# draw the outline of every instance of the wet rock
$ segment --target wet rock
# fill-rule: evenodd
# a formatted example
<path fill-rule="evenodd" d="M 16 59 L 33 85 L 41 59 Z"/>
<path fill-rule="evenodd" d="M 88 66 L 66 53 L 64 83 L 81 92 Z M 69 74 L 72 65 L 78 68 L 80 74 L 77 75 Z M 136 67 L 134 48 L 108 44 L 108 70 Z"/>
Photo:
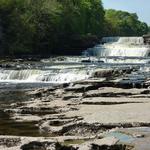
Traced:
<path fill-rule="evenodd" d="M 81 120 L 81 118 L 69 118 L 71 119 L 67 118 L 69 119 L 56 119 L 48 121 L 46 121 L 42 124 L 40 125 L 40 129 L 45 132 L 48 132 L 52 134 L 53 133 L 59 135 L 67 134 L 68 135 L 72 135 L 67 133 L 69 132 L 72 133 L 70 132 L 76 129 L 74 128 L 78 127 L 76 128 L 79 128 L 75 130 L 83 130 L 82 128 L 87 128 L 85 127 L 90 128 L 90 125 L 82 124 L 78 123 L 79 120 Z M 81 128 L 79 127 L 81 126 Z"/>
<path fill-rule="evenodd" d="M 142 94 L 150 94 L 150 90 L 145 90 L 140 93 Z"/>
<path fill-rule="evenodd" d="M 89 87 L 91 86 L 89 85 L 75 84 L 77 85 L 69 86 L 68 88 L 64 88 L 66 89 L 64 90 L 68 92 L 69 91 L 79 92 L 83 92 Z"/>
<path fill-rule="evenodd" d="M 19 114 L 16 114 L 10 118 L 14 120 L 17 122 L 22 122 L 22 124 L 28 122 L 35 124 L 33 125 L 36 126 L 37 122 L 41 120 L 42 118 L 40 116 L 34 115 L 30 115 L 24 114 L 26 115 Z"/>
<path fill-rule="evenodd" d="M 78 81 L 77 84 L 85 84 L 83 85 L 87 84 L 86 85 L 90 84 L 94 86 L 94 85 L 101 84 L 106 81 L 106 78 L 92 78 L 82 81 Z"/>
<path fill-rule="evenodd" d="M 15 64 L 1 64 L 0 68 L 1 67 L 2 68 L 8 69 L 16 67 L 15 66 Z"/>
<path fill-rule="evenodd" d="M 127 92 L 123 92 L 111 91 L 113 92 L 109 91 L 111 92 L 107 91 L 109 92 L 105 91 L 97 90 L 92 90 L 94 91 L 89 91 L 85 93 L 84 94 L 83 96 L 87 98 L 88 97 L 114 97 L 129 96 L 133 94 Z"/>
<path fill-rule="evenodd" d="M 23 107 L 19 110 L 21 114 L 33 114 L 31 115 L 36 114 L 40 115 L 49 114 L 55 114 L 59 112 L 57 109 L 58 108 L 51 108 L 47 107 L 49 108 L 45 107 L 38 107 L 40 108 L 34 107 Z"/>
<path fill-rule="evenodd" d="M 68 88 L 65 88 L 66 93 L 67 92 L 71 91 L 76 92 L 85 92 L 85 91 L 97 89 L 99 86 L 95 85 L 87 84 L 75 84 L 75 85 L 67 87 Z"/>
<path fill-rule="evenodd" d="M 102 132 L 106 130 L 98 124 L 91 124 L 80 122 L 77 123 L 76 121 L 75 123 L 71 123 L 64 126 L 63 127 L 61 133 L 63 135 L 69 135 L 84 136 L 88 136 L 97 135 Z"/>
<path fill-rule="evenodd" d="M 55 149 L 55 143 L 47 142 L 42 142 L 35 141 L 31 142 L 22 146 L 21 147 L 22 150 L 42 150 Z"/>
<path fill-rule="evenodd" d="M 129 150 L 133 149 L 133 147 L 124 145 L 122 144 L 110 146 L 106 145 L 103 145 L 101 146 L 93 144 L 91 150 L 99 149 L 102 150 Z"/>
<path fill-rule="evenodd" d="M 33 91 L 26 92 L 26 94 L 38 97 L 41 97 L 45 94 L 47 94 L 56 90 L 56 88 L 54 87 L 48 87 L 50 88 L 45 88 L 37 89 Z"/>
<path fill-rule="evenodd" d="M 0 149 L 3 150 L 76 150 L 78 149 L 70 145 L 66 145 L 66 146 L 61 143 L 58 143 L 57 138 L 50 138 L 46 137 L 48 138 L 36 137 L 37 138 L 33 137 L 23 137 L 7 136 L 1 136 L 0 139 Z M 61 142 L 65 141 L 60 138 L 59 141 Z M 68 137 L 65 139 L 69 139 Z"/>
<path fill-rule="evenodd" d="M 21 144 L 21 139 L 19 138 L 0 138 L 0 146 L 10 147 L 19 146 L 17 145 Z"/>
<path fill-rule="evenodd" d="M 82 63 L 91 63 L 93 61 L 89 59 L 85 59 L 87 60 L 81 60 Z"/>
<path fill-rule="evenodd" d="M 73 100 L 71 99 L 76 100 L 80 100 L 81 99 L 83 94 L 81 93 L 67 92 L 67 93 L 63 95 L 63 100 Z"/>
<path fill-rule="evenodd" d="M 109 76 L 109 78 L 121 76 L 126 74 L 130 74 L 133 70 L 133 68 L 124 68 L 120 69 L 122 68 L 116 69 L 117 68 L 113 69 L 96 69 L 94 73 L 93 72 L 93 77 L 97 78 L 101 78 L 105 77 L 108 78 Z"/>
<path fill-rule="evenodd" d="M 97 90 L 93 90 L 85 92 L 83 95 L 85 97 L 127 97 L 140 94 L 140 93 L 144 91 L 141 89 L 126 89 L 111 87 L 104 87 L 102 88 L 98 88 Z"/>
<path fill-rule="evenodd" d="M 136 134 L 138 133 L 132 135 L 134 136 L 132 137 L 137 138 L 144 138 L 146 136 L 142 134 Z"/>
<path fill-rule="evenodd" d="M 123 145 L 117 144 L 119 141 L 117 138 L 113 137 L 106 137 L 106 138 L 94 140 L 95 141 L 85 142 L 84 144 L 80 145 L 78 150 L 98 150 L 96 149 L 101 150 L 126 150 L 127 146 Z"/>
<path fill-rule="evenodd" d="M 38 89 L 33 91 L 27 92 L 28 95 L 32 95 L 37 97 L 41 97 L 43 93 L 44 90 L 42 89 Z"/>
<path fill-rule="evenodd" d="M 62 89 L 58 89 L 53 92 L 53 93 L 55 97 L 60 98 L 61 98 L 64 93 L 64 90 Z"/>
<path fill-rule="evenodd" d="M 107 77 L 111 77 L 113 73 L 113 69 L 98 69 L 93 73 L 93 77 L 98 78 Z"/>
<path fill-rule="evenodd" d="M 100 145 L 98 146 L 103 145 L 108 145 L 109 146 L 116 145 L 119 141 L 117 138 L 113 137 L 108 137 L 101 139 L 97 139 L 92 142 L 92 144 L 96 145 Z"/>
<path fill-rule="evenodd" d="M 128 89 L 119 88 L 122 79 L 124 79 L 124 76 L 133 69 L 125 69 L 100 69 L 95 71 L 94 77 L 87 80 L 55 87 L 42 88 L 28 91 L 26 93 L 30 98 L 30 100 L 22 103 L 16 103 L 12 104 L 10 109 L 7 109 L 7 111 L 15 121 L 36 121 L 36 127 L 39 128 L 42 134 L 43 135 L 56 136 L 53 138 L 60 139 L 65 139 L 65 137 L 82 137 L 92 139 L 96 139 L 91 141 L 89 145 L 86 141 L 83 147 L 79 145 L 79 148 L 83 148 L 86 150 L 106 149 L 115 150 L 128 149 L 127 145 L 116 145 L 119 143 L 115 143 L 109 144 L 114 140 L 108 139 L 98 139 L 103 133 L 117 127 L 120 128 L 148 126 L 150 125 L 149 120 L 149 107 L 150 103 L 148 98 L 143 99 L 139 97 L 148 96 L 150 93 L 148 89 L 134 89 L 132 83 L 127 83 L 123 83 L 122 87 L 127 87 Z M 42 142 L 35 139 L 29 141 L 22 145 L 22 149 L 32 150 L 59 149 L 68 149 L 73 148 L 68 146 L 56 145 L 56 142 L 46 141 Z M 139 139 L 143 138 L 141 133 L 132 136 Z M 34 64 L 26 64 L 30 67 L 34 66 Z M 121 76 L 118 80 L 117 76 Z M 132 89 L 129 88 L 129 84 L 132 88 Z"/>
<path fill-rule="evenodd" d="M 134 103 L 143 103 L 141 102 L 91 102 L 87 101 L 89 102 L 84 101 L 83 103 L 82 101 L 82 104 L 89 105 L 120 105 L 118 104 L 122 105 L 121 104 Z"/>
<path fill-rule="evenodd" d="M 126 128 L 116 129 L 122 133 L 124 133 L 133 137 L 134 141 L 133 139 L 132 142 L 130 144 L 135 147 L 132 149 L 135 150 L 149 150 L 150 146 L 150 142 L 149 144 L 150 138 L 150 128 L 148 127 L 138 127 L 134 128 Z"/>
<path fill-rule="evenodd" d="M 32 141 L 34 142 L 31 142 L 22 146 L 21 147 L 22 150 L 76 150 L 78 149 L 71 147 L 73 146 L 64 146 L 58 143 L 44 142 Z"/>
<path fill-rule="evenodd" d="M 91 97 L 87 98 L 83 98 L 81 102 L 80 103 L 80 104 L 87 105 L 116 105 L 135 103 L 145 103 L 149 101 L 148 99 L 142 99 L 144 98 L 140 99 L 136 99 L 124 97 L 121 98 L 117 97 L 112 98 L 108 97 Z"/>

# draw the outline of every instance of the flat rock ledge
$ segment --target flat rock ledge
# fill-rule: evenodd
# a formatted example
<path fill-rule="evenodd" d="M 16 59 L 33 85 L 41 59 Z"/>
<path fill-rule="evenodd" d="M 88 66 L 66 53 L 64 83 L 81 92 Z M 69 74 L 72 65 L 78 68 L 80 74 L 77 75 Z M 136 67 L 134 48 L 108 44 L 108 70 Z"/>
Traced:
<path fill-rule="evenodd" d="M 68 138 L 67 140 L 62 138 L 60 143 L 58 140 L 57 142 L 56 138 L 38 138 L 24 137 L 6 136 L 0 136 L 0 149 L 3 150 L 92 150 L 99 149 L 103 150 L 110 149 L 121 150 L 119 149 L 128 150 L 132 147 L 128 145 L 119 144 L 118 142 L 120 141 L 116 138 L 114 137 L 108 137 L 100 139 L 95 140 L 91 140 L 87 142 L 85 141 L 83 142 L 82 140 L 82 144 L 73 144 L 70 146 L 66 144 L 69 141 L 74 140 L 74 142 L 77 140 L 79 141 L 80 139 L 74 139 Z"/>
<path fill-rule="evenodd" d="M 125 70 L 97 70 L 90 79 L 69 84 L 59 85 L 61 86 L 43 88 L 24 91 L 28 98 L 28 101 L 12 103 L 2 111 L 7 114 L 12 121 L 19 122 L 30 122 L 37 127 L 42 136 L 48 136 L 45 138 L 39 137 L 35 138 L 29 137 L 0 136 L 0 149 L 9 150 L 16 150 L 18 149 L 27 150 L 90 150 L 104 149 L 105 150 L 128 150 L 132 149 L 137 150 L 149 150 L 148 144 L 143 141 L 148 141 L 149 135 L 144 133 L 138 129 L 138 133 L 131 134 L 130 138 L 134 140 L 134 142 L 126 141 L 121 141 L 123 136 L 128 137 L 128 134 L 122 135 L 122 132 L 128 133 L 128 128 L 138 128 L 147 127 L 146 132 L 150 133 L 150 92 L 148 79 L 147 81 L 132 83 L 130 79 L 126 79 L 127 75 L 138 68 L 129 68 Z M 117 132 L 110 134 L 113 136 L 106 136 L 110 131 L 118 129 Z M 137 148 L 142 146 L 142 149 Z M 137 144 L 138 142 L 142 144 Z"/>

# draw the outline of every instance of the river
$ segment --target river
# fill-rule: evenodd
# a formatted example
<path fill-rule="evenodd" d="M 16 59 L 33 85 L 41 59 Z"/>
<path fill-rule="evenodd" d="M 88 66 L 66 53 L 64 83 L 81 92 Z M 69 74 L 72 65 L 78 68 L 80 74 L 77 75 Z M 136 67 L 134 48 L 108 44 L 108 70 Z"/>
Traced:
<path fill-rule="evenodd" d="M 134 68 L 132 72 L 123 76 L 118 77 L 119 81 L 123 83 L 129 82 L 135 86 L 135 84 L 139 84 L 143 86 L 145 82 L 149 82 L 150 76 L 150 46 L 144 44 L 142 37 L 111 37 L 102 39 L 104 44 L 97 45 L 93 48 L 88 49 L 84 51 L 82 56 L 66 56 L 52 57 L 48 59 L 42 59 L 39 61 L 25 61 L 20 59 L 16 59 L 11 61 L 5 61 L 1 62 L 0 73 L 0 102 L 1 106 L 0 111 L 0 134 L 13 135 L 39 136 L 41 136 L 41 134 L 35 126 L 36 122 L 26 123 L 15 123 L 3 110 L 10 107 L 13 102 L 18 103 L 24 101 L 28 101 L 29 97 L 24 93 L 27 91 L 32 90 L 37 88 L 48 87 L 63 84 L 68 84 L 89 79 L 93 77 L 93 73 L 98 69 L 118 69 Z"/>

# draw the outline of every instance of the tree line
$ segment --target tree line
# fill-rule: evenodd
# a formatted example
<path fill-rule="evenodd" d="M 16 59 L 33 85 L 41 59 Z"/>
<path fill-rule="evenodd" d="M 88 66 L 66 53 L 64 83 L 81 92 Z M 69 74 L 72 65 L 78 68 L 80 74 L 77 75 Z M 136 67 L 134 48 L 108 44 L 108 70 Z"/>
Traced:
<path fill-rule="evenodd" d="M 94 44 L 103 36 L 140 36 L 147 33 L 149 29 L 148 25 L 138 20 L 138 15 L 122 11 L 110 10 L 105 10 L 101 0 L 0 0 L 0 51 L 7 55 L 24 54 L 65 54 L 69 53 L 70 54 L 79 49 L 83 49 Z"/>

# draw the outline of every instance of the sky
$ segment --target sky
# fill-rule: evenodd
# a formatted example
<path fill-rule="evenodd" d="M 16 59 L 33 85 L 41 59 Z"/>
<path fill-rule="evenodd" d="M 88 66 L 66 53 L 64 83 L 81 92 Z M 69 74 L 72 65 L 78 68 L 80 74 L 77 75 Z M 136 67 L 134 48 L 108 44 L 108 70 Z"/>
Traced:
<path fill-rule="evenodd" d="M 149 24 L 150 26 L 150 0 L 102 0 L 104 5 L 105 9 L 114 8 L 112 9 L 122 10 L 129 11 L 127 12 L 137 13 L 138 17 L 139 15 L 139 20 L 143 21 Z"/>

